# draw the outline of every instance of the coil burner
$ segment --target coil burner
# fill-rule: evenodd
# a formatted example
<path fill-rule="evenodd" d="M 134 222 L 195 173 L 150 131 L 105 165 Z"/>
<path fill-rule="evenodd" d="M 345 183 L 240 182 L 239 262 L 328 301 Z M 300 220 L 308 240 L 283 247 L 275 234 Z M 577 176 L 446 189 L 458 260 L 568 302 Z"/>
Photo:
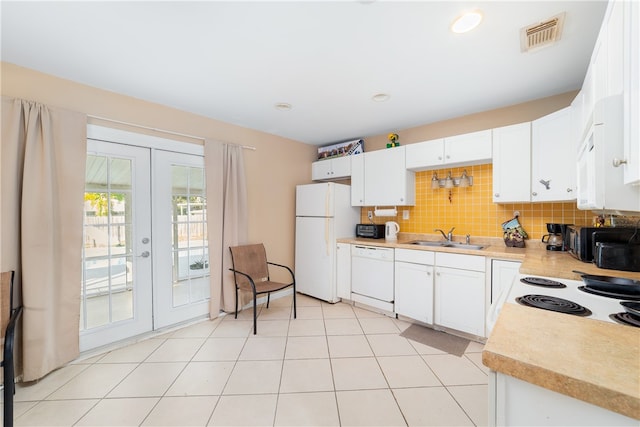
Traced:
<path fill-rule="evenodd" d="M 640 317 L 631 314 L 626 312 L 620 312 L 622 313 L 617 313 L 609 315 L 609 318 L 613 320 L 618 323 L 626 325 L 640 328 Z"/>
<path fill-rule="evenodd" d="M 521 282 L 526 284 L 531 285 L 549 288 L 566 288 L 566 285 L 557 281 L 552 280 L 543 278 L 535 277 L 525 277 L 520 279 Z"/>
<path fill-rule="evenodd" d="M 531 307 L 552 311 L 586 317 L 592 314 L 591 310 L 590 310 L 585 307 L 571 301 L 551 296 L 543 295 L 537 295 L 526 295 L 516 298 L 516 300 L 519 304 Z"/>

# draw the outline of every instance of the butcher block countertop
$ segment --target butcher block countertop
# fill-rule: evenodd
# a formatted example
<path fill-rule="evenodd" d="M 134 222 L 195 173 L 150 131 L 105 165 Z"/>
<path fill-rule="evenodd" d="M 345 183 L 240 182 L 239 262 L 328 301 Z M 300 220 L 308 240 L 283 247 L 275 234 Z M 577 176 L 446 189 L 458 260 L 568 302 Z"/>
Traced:
<path fill-rule="evenodd" d="M 483 363 L 493 370 L 590 403 L 627 416 L 640 420 L 640 328 L 611 323 L 522 306 L 505 302 L 483 352 Z M 594 275 L 624 277 L 640 280 L 640 273 L 601 269 L 590 263 L 583 263 L 565 252 L 547 251 L 541 242 L 526 240 L 527 248 L 508 248 L 500 238 L 471 239 L 471 243 L 485 245 L 483 250 L 471 250 L 421 246 L 409 243 L 415 240 L 442 240 L 440 235 L 421 235 L 400 233 L 398 242 L 387 242 L 383 239 L 370 239 L 350 238 L 338 240 L 344 243 L 478 255 L 490 258 L 521 261 L 520 274 L 580 280 L 580 275 L 573 270 Z"/>
<path fill-rule="evenodd" d="M 590 403 L 635 419 L 640 420 L 640 329 L 622 325 L 570 316 L 559 313 L 506 303 L 502 308 L 496 324 L 484 348 L 482 359 L 484 364 L 493 370 Z"/>

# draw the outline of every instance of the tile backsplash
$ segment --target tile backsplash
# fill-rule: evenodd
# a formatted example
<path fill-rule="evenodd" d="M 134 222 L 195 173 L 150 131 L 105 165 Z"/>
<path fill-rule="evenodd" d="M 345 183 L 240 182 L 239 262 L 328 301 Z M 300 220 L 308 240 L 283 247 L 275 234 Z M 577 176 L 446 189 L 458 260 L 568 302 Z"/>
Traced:
<path fill-rule="evenodd" d="M 398 213 L 397 217 L 374 217 L 374 223 L 382 223 L 392 220 L 398 222 L 401 232 L 433 234 L 436 227 L 448 231 L 451 227 L 455 227 L 454 236 L 463 236 L 467 234 L 478 237 L 502 237 L 502 223 L 512 218 L 515 211 L 520 211 L 519 221 L 531 239 L 539 239 L 546 233 L 546 223 L 563 223 L 581 225 L 592 224 L 594 212 L 578 210 L 575 202 L 559 203 L 519 203 L 495 204 L 492 200 L 492 163 L 458 168 L 449 168 L 416 173 L 416 205 L 409 207 L 397 207 Z M 431 181 L 434 171 L 441 178 L 445 178 L 450 170 L 453 177 L 459 177 L 465 168 L 474 181 L 473 187 L 447 189 L 443 188 L 431 190 Z M 373 211 L 374 207 L 364 207 L 361 211 L 361 219 L 363 223 L 368 222 L 367 211 Z M 402 220 L 404 210 L 409 210 L 409 220 Z"/>

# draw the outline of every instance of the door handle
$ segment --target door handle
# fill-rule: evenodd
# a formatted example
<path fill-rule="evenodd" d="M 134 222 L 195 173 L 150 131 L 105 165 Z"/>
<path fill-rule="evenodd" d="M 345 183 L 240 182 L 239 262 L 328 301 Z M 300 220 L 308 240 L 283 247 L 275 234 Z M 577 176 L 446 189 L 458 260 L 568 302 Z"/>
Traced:
<path fill-rule="evenodd" d="M 150 256 L 150 252 L 149 251 L 145 251 L 143 252 L 142 253 L 142 254 L 137 257 L 148 258 Z"/>

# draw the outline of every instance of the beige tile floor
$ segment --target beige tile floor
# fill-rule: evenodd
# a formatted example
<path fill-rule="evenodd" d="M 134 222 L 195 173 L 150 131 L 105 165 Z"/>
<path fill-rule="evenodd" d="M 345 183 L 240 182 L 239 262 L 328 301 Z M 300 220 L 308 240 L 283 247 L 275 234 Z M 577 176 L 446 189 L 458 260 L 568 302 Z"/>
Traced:
<path fill-rule="evenodd" d="M 332 305 L 299 294 L 297 319 L 292 319 L 291 296 L 273 301 L 269 309 L 261 308 L 257 336 L 252 335 L 251 309 L 243 311 L 237 320 L 230 316 L 199 323 L 102 354 L 81 358 L 34 384 L 19 384 L 15 398 L 15 426 L 50 426 L 259 426 L 460 426 L 487 425 L 487 370 L 481 363 L 482 344 L 471 342 L 464 357 L 454 356 L 398 336 L 410 324 L 343 303 Z"/>

